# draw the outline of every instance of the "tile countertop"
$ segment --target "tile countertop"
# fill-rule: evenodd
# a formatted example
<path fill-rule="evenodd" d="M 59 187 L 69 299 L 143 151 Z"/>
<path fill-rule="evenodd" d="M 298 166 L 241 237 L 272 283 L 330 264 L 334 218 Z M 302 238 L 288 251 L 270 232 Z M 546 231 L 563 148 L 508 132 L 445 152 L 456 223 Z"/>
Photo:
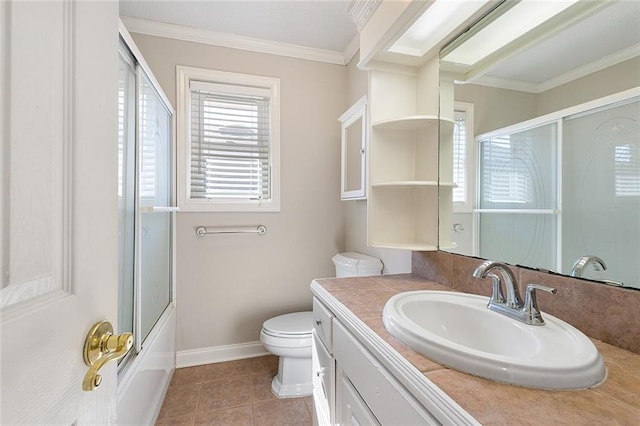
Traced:
<path fill-rule="evenodd" d="M 450 288 L 410 274 L 365 277 L 320 279 L 315 281 L 408 361 L 426 377 L 454 400 L 478 421 L 485 425 L 504 425 L 508 424 L 529 425 L 545 424 L 588 425 L 614 424 L 619 425 L 640 425 L 640 355 L 622 349 L 597 340 L 592 340 L 603 357 L 607 370 L 607 379 L 601 384 L 591 389 L 574 391 L 554 391 L 525 388 L 500 383 L 477 377 L 445 367 L 419 354 L 397 340 L 386 331 L 382 322 L 383 306 L 390 297 L 400 292 L 418 290 L 434 290 L 455 291 Z"/>

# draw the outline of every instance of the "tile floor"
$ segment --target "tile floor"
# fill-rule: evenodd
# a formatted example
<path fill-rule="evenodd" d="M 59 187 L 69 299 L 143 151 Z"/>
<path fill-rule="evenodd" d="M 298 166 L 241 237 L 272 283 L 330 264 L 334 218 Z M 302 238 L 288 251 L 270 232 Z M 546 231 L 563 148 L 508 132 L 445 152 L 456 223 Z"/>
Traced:
<path fill-rule="evenodd" d="M 284 399 L 279 399 L 271 392 L 271 381 L 278 369 L 278 357 L 269 355 L 262 357 L 177 369 L 174 374 L 161 409 L 156 425 L 312 425 L 312 397 Z"/>

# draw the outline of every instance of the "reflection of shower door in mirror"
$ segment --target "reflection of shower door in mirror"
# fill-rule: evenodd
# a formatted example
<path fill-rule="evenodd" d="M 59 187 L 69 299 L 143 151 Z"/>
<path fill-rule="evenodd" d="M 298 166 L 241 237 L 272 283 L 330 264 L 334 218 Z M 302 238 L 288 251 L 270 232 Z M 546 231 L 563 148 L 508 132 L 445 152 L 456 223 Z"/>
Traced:
<path fill-rule="evenodd" d="M 514 264 L 524 264 L 546 269 L 557 269 L 558 224 L 560 220 L 557 197 L 557 123 L 553 122 L 525 130 L 497 135 L 479 142 L 479 192 L 476 213 L 479 246 L 478 253 L 482 258 L 499 259 Z"/>
<path fill-rule="evenodd" d="M 563 121 L 563 212 L 572 219 L 565 221 L 563 228 L 563 257 L 562 272 L 569 273 L 575 260 L 583 255 L 595 255 L 603 259 L 607 267 L 607 271 L 600 271 L 591 266 L 583 272 L 583 276 L 592 279 L 607 279 L 623 283 L 627 285 L 640 283 L 640 269 L 638 262 L 640 253 L 640 100 L 635 98 L 627 101 L 568 117 Z"/>

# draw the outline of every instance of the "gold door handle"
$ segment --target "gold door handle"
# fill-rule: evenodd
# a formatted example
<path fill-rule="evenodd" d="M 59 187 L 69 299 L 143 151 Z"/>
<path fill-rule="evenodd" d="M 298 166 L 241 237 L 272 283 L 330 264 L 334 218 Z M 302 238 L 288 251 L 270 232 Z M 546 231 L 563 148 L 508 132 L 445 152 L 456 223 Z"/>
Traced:
<path fill-rule="evenodd" d="M 90 367 L 84 377 L 82 386 L 83 390 L 88 391 L 94 390 L 100 385 L 102 378 L 97 372 L 106 364 L 111 361 L 120 359 L 130 350 L 133 345 L 133 334 L 129 333 L 124 333 L 120 335 L 114 335 L 112 325 L 107 321 L 102 321 L 93 325 L 86 337 L 84 346 L 83 355 L 85 364 Z"/>

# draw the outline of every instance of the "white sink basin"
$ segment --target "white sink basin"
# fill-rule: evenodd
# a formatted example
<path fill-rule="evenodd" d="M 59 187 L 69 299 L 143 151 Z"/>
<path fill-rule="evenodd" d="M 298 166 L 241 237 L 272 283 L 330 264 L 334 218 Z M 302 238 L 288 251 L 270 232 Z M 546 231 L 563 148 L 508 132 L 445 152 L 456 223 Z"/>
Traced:
<path fill-rule="evenodd" d="M 416 351 L 439 363 L 473 375 L 521 386 L 549 389 L 582 389 L 592 387 L 604 380 L 606 372 L 603 360 L 591 340 L 574 327 L 561 320 L 543 312 L 546 325 L 538 326 L 528 325 L 487 309 L 488 298 L 471 294 L 437 291 L 413 291 L 398 294 L 389 299 L 384 308 L 383 319 L 385 326 L 392 335 Z"/>

